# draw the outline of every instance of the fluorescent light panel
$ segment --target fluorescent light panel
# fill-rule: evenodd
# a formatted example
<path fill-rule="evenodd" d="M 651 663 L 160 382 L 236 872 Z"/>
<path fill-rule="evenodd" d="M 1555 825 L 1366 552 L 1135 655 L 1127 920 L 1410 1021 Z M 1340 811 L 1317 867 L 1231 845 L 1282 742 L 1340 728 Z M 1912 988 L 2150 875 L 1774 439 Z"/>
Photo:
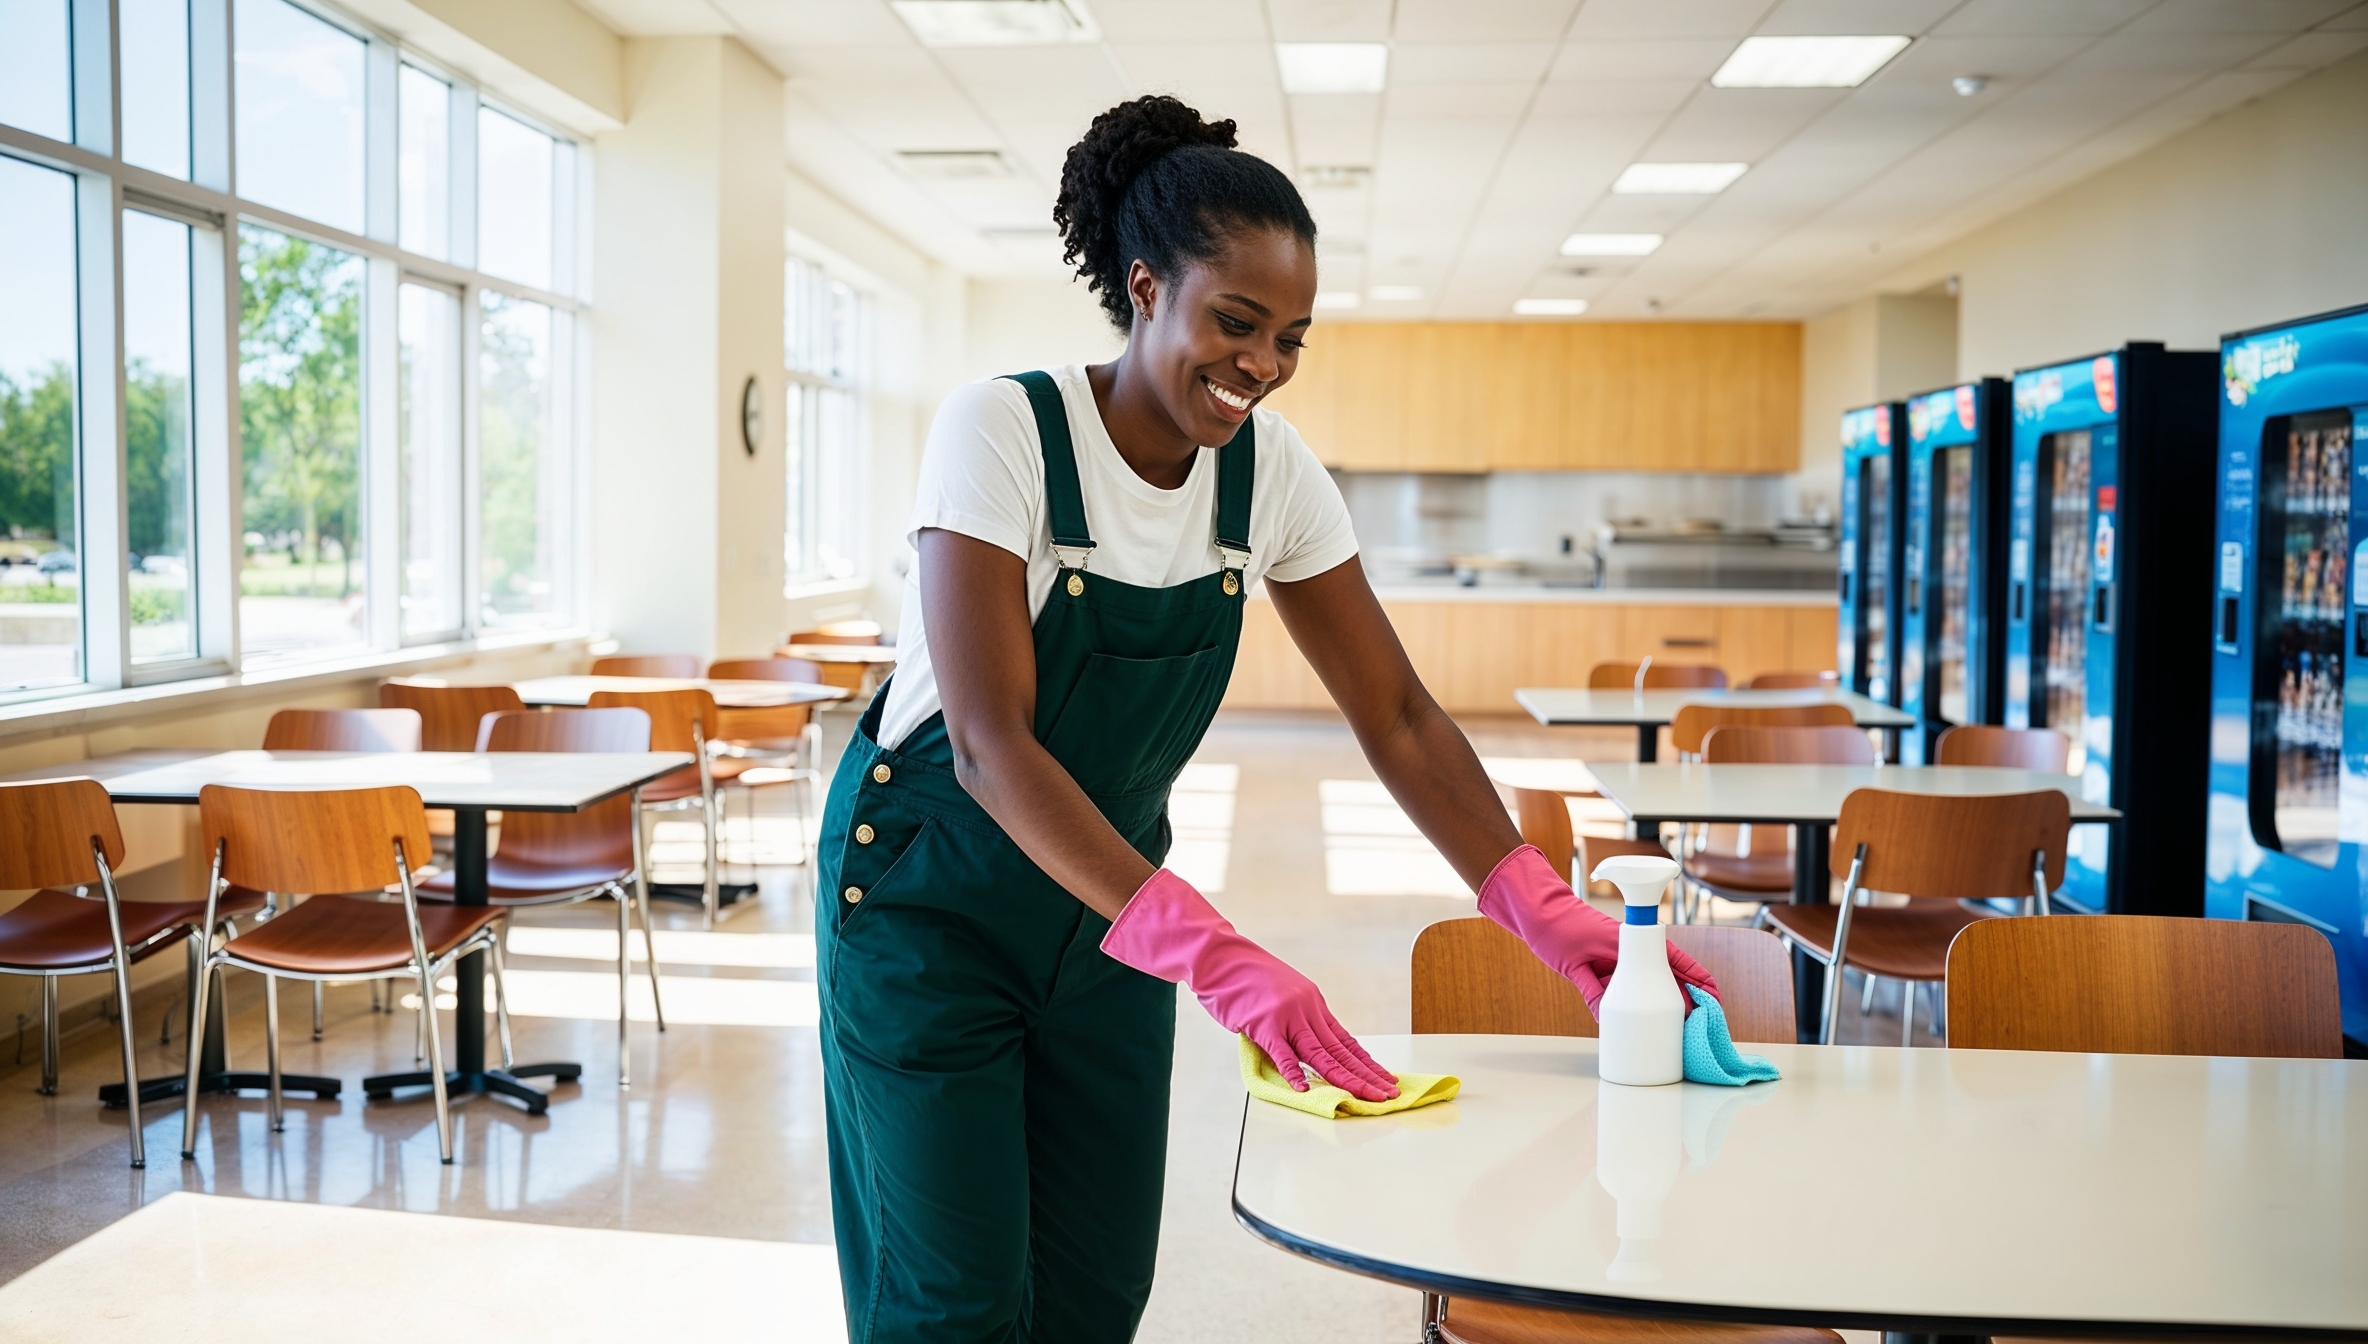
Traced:
<path fill-rule="evenodd" d="M 1286 94 L 1367 94 L 1383 92 L 1387 82 L 1388 45 L 1381 43 L 1277 43 L 1275 47 L 1281 81 Z"/>
<path fill-rule="evenodd" d="M 1522 298 L 1514 303 L 1513 310 L 1516 315 L 1531 316 L 1577 316 L 1585 313 L 1589 307 L 1588 300 L 1572 298 Z"/>
<path fill-rule="evenodd" d="M 1351 310 L 1361 306 L 1362 296 L 1354 291 L 1319 291 L 1315 297 L 1314 306 L 1317 310 Z"/>
<path fill-rule="evenodd" d="M 1871 76 L 1911 43 L 1907 36 L 1815 36 L 1753 37 L 1745 39 L 1711 78 L 1712 86 L 1724 88 L 1810 87 L 1855 87 Z"/>
<path fill-rule="evenodd" d="M 924 46 L 935 47 L 1046 45 L 1099 41 L 1100 33 L 1079 0 L 891 0 L 891 6 Z"/>
<path fill-rule="evenodd" d="M 1722 191 L 1748 170 L 1748 165 L 1740 162 L 1679 162 L 1645 163 L 1629 164 L 1612 186 L 1614 194 L 1708 195 Z"/>
<path fill-rule="evenodd" d="M 1369 291 L 1372 298 L 1378 302 L 1412 302 L 1421 300 L 1425 293 L 1419 286 L 1405 285 L 1374 285 Z"/>
<path fill-rule="evenodd" d="M 1651 233 L 1574 233 L 1565 239 L 1560 249 L 1562 255 L 1588 257 L 1621 256 L 1643 256 L 1653 252 L 1664 242 L 1663 235 Z"/>

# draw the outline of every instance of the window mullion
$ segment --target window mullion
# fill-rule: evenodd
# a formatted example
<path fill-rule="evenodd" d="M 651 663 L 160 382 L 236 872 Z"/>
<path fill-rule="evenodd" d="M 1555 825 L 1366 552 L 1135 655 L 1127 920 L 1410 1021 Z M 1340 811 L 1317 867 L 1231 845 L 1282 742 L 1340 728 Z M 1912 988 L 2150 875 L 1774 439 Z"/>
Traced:
<path fill-rule="evenodd" d="M 362 548 L 366 599 L 365 636 L 372 647 L 393 648 L 400 645 L 403 550 L 400 534 L 399 383 L 398 288 L 401 268 L 392 261 L 375 258 L 369 260 L 363 306 L 362 362 L 361 467 Z"/>
<path fill-rule="evenodd" d="M 192 548 L 200 657 L 215 660 L 233 660 L 238 645 L 239 569 L 244 555 L 240 528 L 243 488 L 237 357 L 240 297 L 235 228 L 199 229 L 192 233 L 192 413 L 194 508 Z"/>
<path fill-rule="evenodd" d="M 398 238 L 398 80 L 400 67 L 398 47 L 388 41 L 370 41 L 365 50 L 365 127 L 364 131 L 365 233 L 372 239 L 393 244 Z"/>
<path fill-rule="evenodd" d="M 72 0 L 70 12 L 74 143 L 92 153 L 112 157 L 116 154 L 116 128 L 119 123 L 119 105 L 113 71 L 116 67 L 116 38 L 114 6 L 111 0 Z"/>
<path fill-rule="evenodd" d="M 448 164 L 450 173 L 450 264 L 463 271 L 473 270 L 478 263 L 477 199 L 478 195 L 478 97 L 474 87 L 455 80 L 451 87 L 450 147 Z M 465 315 L 465 323 L 474 323 L 474 315 Z"/>
<path fill-rule="evenodd" d="M 80 345 L 79 486 L 79 580 L 84 622 L 84 680 L 94 688 L 111 689 L 123 685 L 129 664 L 125 410 L 121 283 L 121 214 L 118 184 L 111 178 L 88 174 L 77 178 L 78 288 Z"/>
<path fill-rule="evenodd" d="M 482 521 L 481 385 L 480 368 L 483 314 L 480 289 L 472 285 L 463 292 L 460 316 L 460 393 L 463 407 L 461 440 L 462 468 L 462 520 L 459 583 L 463 631 L 471 638 L 483 632 L 484 616 L 481 581 L 483 558 Z"/>
<path fill-rule="evenodd" d="M 225 195 L 232 191 L 234 143 L 232 120 L 234 68 L 232 54 L 232 0 L 189 0 L 190 28 L 191 156 L 192 182 Z"/>

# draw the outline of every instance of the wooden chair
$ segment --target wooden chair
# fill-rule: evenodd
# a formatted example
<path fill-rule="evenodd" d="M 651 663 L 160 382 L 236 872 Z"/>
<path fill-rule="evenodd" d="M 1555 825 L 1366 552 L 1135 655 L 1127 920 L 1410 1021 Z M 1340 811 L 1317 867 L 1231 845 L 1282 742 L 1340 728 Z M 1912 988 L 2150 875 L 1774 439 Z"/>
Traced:
<path fill-rule="evenodd" d="M 476 751 L 481 723 L 488 714 L 523 711 L 526 707 L 514 688 L 507 685 L 445 686 L 389 679 L 378 687 L 381 708 L 412 710 L 421 719 L 421 750 L 460 752 Z"/>
<path fill-rule="evenodd" d="M 720 715 L 711 693 L 703 689 L 595 693 L 588 699 L 589 708 L 640 708 L 650 721 L 649 751 L 692 753 L 695 762 L 641 787 L 638 794 L 641 814 L 682 811 L 695 813 L 703 829 L 703 929 L 712 929 L 719 916 L 719 784 L 746 772 L 753 764 L 745 758 L 713 757 L 708 746 L 717 739 Z"/>
<path fill-rule="evenodd" d="M 1744 688 L 1753 690 L 1788 689 L 1839 689 L 1838 672 L 1829 671 L 1784 671 L 1761 673 L 1750 679 Z"/>
<path fill-rule="evenodd" d="M 1640 663 L 1617 662 L 1596 664 L 1590 669 L 1587 685 L 1589 689 L 1725 689 L 1729 684 L 1724 670 L 1712 666 L 1660 663 L 1649 658 Z"/>
<path fill-rule="evenodd" d="M 1713 729 L 1731 727 L 1790 728 L 1832 726 L 1851 727 L 1855 720 L 1848 706 L 1831 703 L 1783 706 L 1749 706 L 1725 704 L 1690 704 L 1680 706 L 1671 722 L 1671 743 L 1678 752 L 1691 756 L 1701 755 L 1703 738 Z"/>
<path fill-rule="evenodd" d="M 590 672 L 593 676 L 691 679 L 699 677 L 700 660 L 693 654 L 657 654 L 653 655 L 623 655 L 598 658 L 593 661 Z"/>
<path fill-rule="evenodd" d="M 1550 790 L 1506 786 L 1514 796 L 1518 826 L 1523 840 L 1539 849 L 1563 880 L 1576 887 L 1581 884 L 1573 869 L 1574 851 L 1580 859 L 1576 873 L 1591 874 L 1598 863 L 1615 854 L 1667 857 L 1667 850 L 1656 840 L 1575 836 L 1566 796 Z M 1609 884 L 1587 880 L 1584 889 L 1590 894 L 1618 900 L 1618 890 Z"/>
<path fill-rule="evenodd" d="M 2316 930 L 2295 924 L 2103 915 L 2077 918 L 1984 920 L 1968 927 L 1950 945 L 1947 961 L 1948 1044 L 1954 1048 L 2298 1058 L 2341 1058 L 2343 1049 L 2337 969 L 2330 942 Z"/>
<path fill-rule="evenodd" d="M 665 1030 L 637 803 L 631 795 L 619 795 L 576 814 L 513 812 L 506 817 L 498 849 L 487 861 L 488 900 L 496 908 L 577 904 L 606 896 L 617 901 L 619 1086 L 630 1086 L 628 1016 L 630 918 L 638 915 L 659 1032 Z M 649 752 L 650 717 L 638 708 L 516 710 L 487 716 L 474 749 L 487 752 Z M 447 870 L 418 885 L 422 901 L 450 902 L 457 897 L 457 875 Z"/>
<path fill-rule="evenodd" d="M 1432 924 L 1416 938 L 1412 958 L 1413 1032 L 1596 1036 L 1596 1025 L 1576 987 L 1540 962 L 1519 939 L 1485 918 L 1469 917 Z M 1424 1322 L 1444 1344 L 1657 1344 L 1682 1338 L 1717 1344 L 1839 1344 L 1839 1335 L 1819 1329 L 1687 1323 L 1680 1327 L 1606 1314 L 1546 1309 L 1424 1294 Z M 1667 937 L 1703 964 L 1717 981 L 1731 1031 L 1738 1041 L 1791 1042 L 1794 1038 L 1791 964 L 1780 942 L 1761 931 L 1730 927 L 1671 927 Z"/>
<path fill-rule="evenodd" d="M 2071 740 L 2051 728 L 2017 729 L 1985 725 L 1964 725 L 1943 731 L 1936 743 L 1936 765 L 2009 767 L 2058 774 L 2068 773 Z"/>
<path fill-rule="evenodd" d="M 114 979 L 132 1167 L 146 1165 L 128 968 L 178 941 L 195 954 L 207 911 L 204 902 L 121 902 L 114 883 L 114 867 L 123 860 L 124 844 L 110 798 L 102 785 L 85 777 L 28 783 L 0 784 L 0 890 L 36 888 L 31 896 L 0 916 L 0 974 L 40 976 L 42 1024 L 41 1095 L 56 1095 L 59 1057 L 58 981 L 68 975 L 111 974 Z M 260 908 L 260 899 L 225 903 L 218 913 L 225 919 Z"/>
<path fill-rule="evenodd" d="M 267 725 L 262 749 L 297 751 L 408 752 L 422 750 L 423 723 L 421 714 L 408 708 L 373 709 L 287 709 L 276 712 Z"/>
<path fill-rule="evenodd" d="M 764 708 L 719 708 L 719 754 L 751 760 L 751 767 L 733 778 L 722 800 L 722 811 L 728 821 L 730 788 L 748 792 L 761 787 L 785 786 L 797 788 L 803 862 L 810 863 L 814 853 L 822 742 L 813 704 Z M 822 664 L 787 656 L 713 662 L 706 675 L 715 680 L 772 680 L 828 685 Z"/>
<path fill-rule="evenodd" d="M 1854 726 L 1828 725 L 1806 727 L 1722 726 L 1708 731 L 1702 739 L 1702 758 L 1707 763 L 1765 763 L 1853 765 L 1874 766 L 1881 760 L 1867 734 Z"/>
<path fill-rule="evenodd" d="M 1789 898 L 1794 881 L 1790 828 L 1711 825 L 1683 829 L 1680 860 L 1685 870 L 1687 923 L 1700 905 L 1701 890 L 1735 901 L 1758 902 Z M 1751 706 L 1706 704 L 1681 706 L 1672 722 L 1671 743 L 1682 755 L 1701 757 L 1710 733 L 1735 729 L 1838 729 L 1854 733 L 1852 712 L 1843 705 Z M 1858 755 L 1847 746 L 1831 748 L 1840 753 L 1829 763 L 1858 764 Z"/>
<path fill-rule="evenodd" d="M 868 621 L 845 621 L 828 623 L 821 626 L 791 633 L 782 641 L 786 645 L 839 645 L 874 646 L 881 642 L 883 632 L 879 623 Z"/>
<path fill-rule="evenodd" d="M 225 884 L 312 897 L 213 949 L 200 967 L 191 1022 L 205 1021 L 209 978 L 216 966 L 235 966 L 264 976 L 269 1080 L 267 1117 L 274 1133 L 284 1129 L 278 1034 L 277 979 L 337 980 L 411 978 L 426 1013 L 429 1066 L 442 1162 L 452 1162 L 451 1128 L 440 1032 L 434 1013 L 435 981 L 460 956 L 482 949 L 490 953 L 503 1038 L 509 1037 L 497 925 L 505 916 L 499 907 L 423 906 L 416 897 L 411 861 L 430 847 L 420 794 L 407 786 L 325 791 L 253 790 L 208 784 L 199 795 L 199 827 L 212 862 L 203 928 L 216 925 L 216 895 Z M 203 1031 L 192 1029 L 188 1036 L 182 1157 L 194 1160 Z M 335 894 L 388 888 L 399 887 L 400 904 Z"/>
<path fill-rule="evenodd" d="M 1977 912 L 1963 901 L 2031 895 L 2040 914 L 2049 913 L 2048 894 L 2060 885 L 2071 821 L 2068 797 L 2053 789 L 2010 795 L 1958 796 L 1911 794 L 1864 787 L 1844 799 L 1831 852 L 1831 874 L 1846 879 L 1840 904 L 1763 905 L 1760 918 L 1789 942 L 1829 967 L 1821 1040 L 1832 1044 L 1845 966 L 1912 984 L 1902 1006 L 1903 1046 L 1913 1038 L 1913 984 L 1946 981 L 1950 943 L 1970 925 L 1996 916 Z M 1910 898 L 1904 907 L 1857 907 L 1859 891 L 1903 892 Z"/>

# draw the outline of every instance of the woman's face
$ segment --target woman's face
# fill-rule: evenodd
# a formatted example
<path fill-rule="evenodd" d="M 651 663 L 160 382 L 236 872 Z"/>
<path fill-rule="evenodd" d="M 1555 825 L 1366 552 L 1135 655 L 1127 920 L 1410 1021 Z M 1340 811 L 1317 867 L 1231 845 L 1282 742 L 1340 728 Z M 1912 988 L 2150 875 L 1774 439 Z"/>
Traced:
<path fill-rule="evenodd" d="M 1141 260 L 1133 263 L 1128 286 L 1137 314 L 1130 338 L 1129 357 L 1139 362 L 1172 422 L 1197 445 L 1218 446 L 1230 441 L 1259 399 L 1291 379 L 1311 316 L 1317 281 L 1314 251 L 1291 230 L 1259 228 L 1236 234 L 1214 260 L 1186 264 L 1172 284 L 1162 283 Z"/>

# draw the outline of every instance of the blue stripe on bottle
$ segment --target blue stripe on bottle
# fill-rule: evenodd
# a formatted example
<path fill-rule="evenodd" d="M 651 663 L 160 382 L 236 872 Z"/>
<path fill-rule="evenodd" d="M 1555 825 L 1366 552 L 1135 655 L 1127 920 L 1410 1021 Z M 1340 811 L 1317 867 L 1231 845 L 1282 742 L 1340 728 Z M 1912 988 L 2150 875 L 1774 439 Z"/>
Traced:
<path fill-rule="evenodd" d="M 1655 905 L 1649 906 L 1627 905 L 1624 909 L 1624 923 L 1632 925 L 1653 925 L 1659 923 L 1659 907 Z"/>

